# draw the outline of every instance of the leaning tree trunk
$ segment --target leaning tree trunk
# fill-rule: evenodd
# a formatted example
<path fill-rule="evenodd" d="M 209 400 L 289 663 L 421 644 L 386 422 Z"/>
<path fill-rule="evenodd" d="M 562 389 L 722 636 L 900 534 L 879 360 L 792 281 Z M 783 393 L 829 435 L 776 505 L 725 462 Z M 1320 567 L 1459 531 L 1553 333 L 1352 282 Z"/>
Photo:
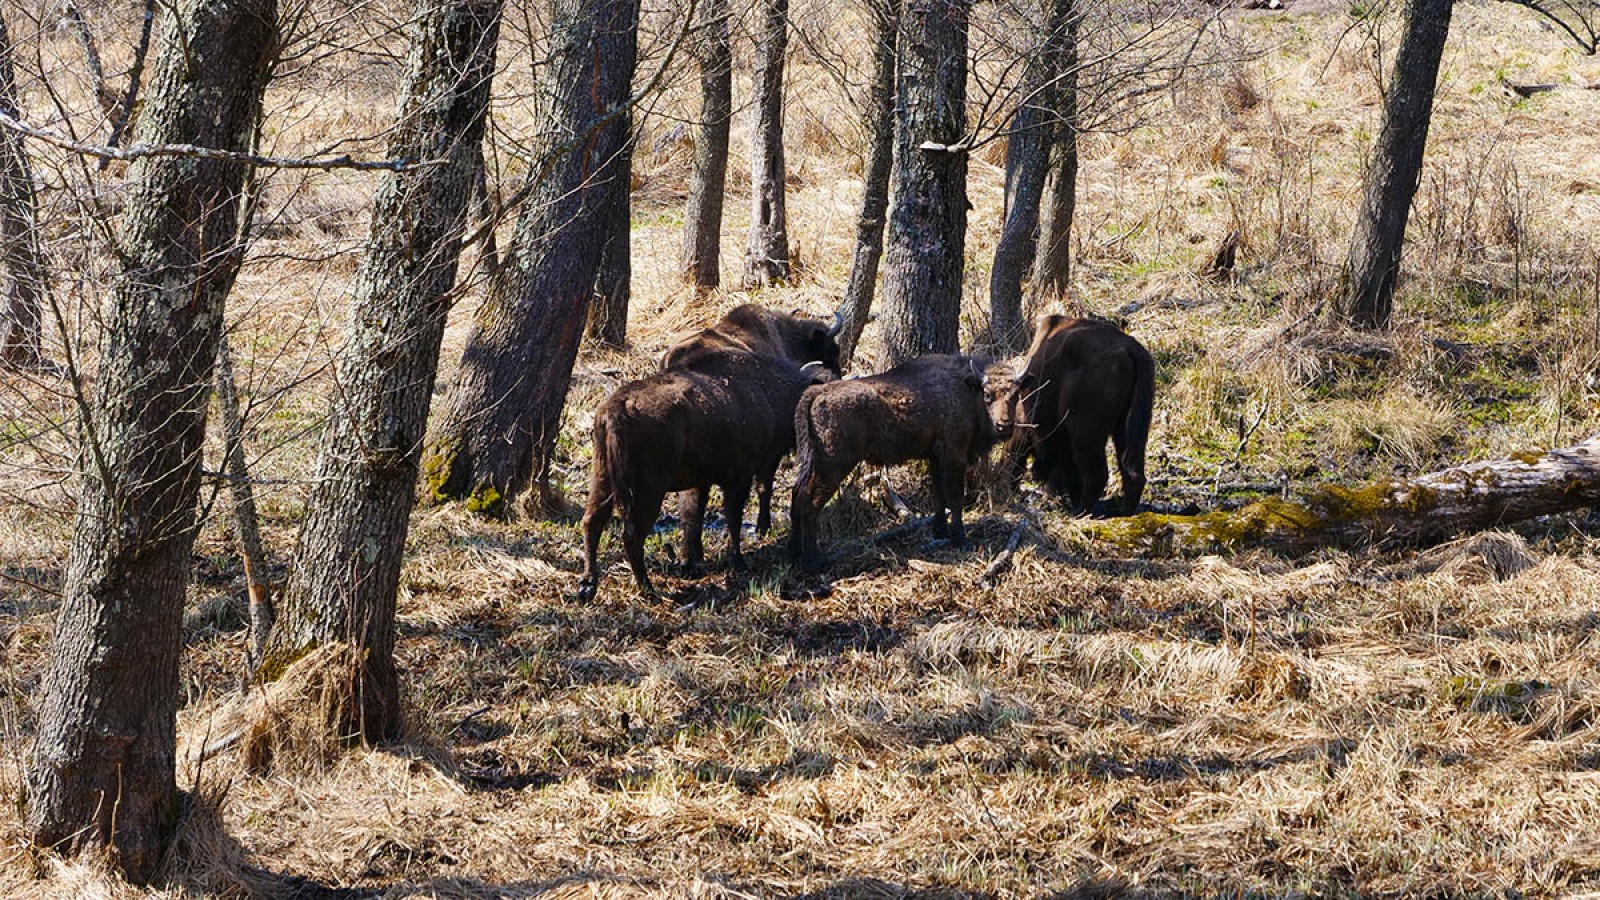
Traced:
<path fill-rule="evenodd" d="M 313 649 L 340 641 L 363 653 L 363 666 L 349 674 L 355 682 L 332 694 L 349 701 L 329 725 L 340 735 L 377 739 L 396 735 L 401 725 L 399 681 L 394 659 L 396 594 L 435 373 L 466 225 L 471 215 L 494 66 L 502 0 L 418 0 L 412 21 L 406 86 L 389 150 L 391 158 L 443 160 L 445 164 L 386 175 L 375 198 L 371 229 L 352 301 L 348 341 L 339 354 L 336 383 L 313 489 L 274 627 L 260 668 L 268 681 Z"/>
<path fill-rule="evenodd" d="M 1452 14 L 1453 0 L 1407 0 L 1405 22 L 1385 102 L 1384 121 L 1367 170 L 1364 197 L 1350 248 L 1344 284 L 1332 311 L 1338 320 L 1361 328 L 1385 328 L 1389 322 L 1407 220 L 1420 177 L 1438 74 Z"/>
<path fill-rule="evenodd" d="M 621 348 L 626 344 L 628 315 L 631 298 L 631 181 L 632 158 L 637 137 L 633 132 L 628 114 L 622 118 L 630 136 L 622 151 L 622 158 L 604 187 L 610 192 L 603 214 L 603 244 L 586 331 L 591 340 L 604 347 Z"/>
<path fill-rule="evenodd" d="M 967 208 L 966 185 L 967 162 L 966 127 L 967 29 L 972 0 L 907 0 L 901 16 L 898 44 L 894 194 L 885 264 L 884 295 L 884 337 L 891 366 L 926 353 L 955 353 L 958 347 Z"/>
<path fill-rule="evenodd" d="M 1600 434 L 1576 446 L 1467 464 L 1403 480 L 1380 481 L 1355 489 L 1333 486 L 1319 488 L 1300 503 L 1274 499 L 1258 501 L 1240 509 L 1187 516 L 1148 513 L 1090 524 L 1091 533 L 1134 549 L 1151 546 L 1161 550 L 1211 552 L 1256 546 L 1297 552 L 1330 545 L 1409 544 L 1443 539 L 1470 529 L 1501 526 L 1540 516 L 1572 511 L 1600 504 Z"/>
<path fill-rule="evenodd" d="M 1005 158 L 1005 213 L 1001 233 L 995 249 L 990 280 L 990 340 L 997 355 L 1012 356 L 1028 347 L 1028 331 L 1022 311 L 1023 279 L 1034 259 L 1041 204 L 1048 172 L 1057 116 L 1061 54 L 1054 49 L 1063 42 L 1068 18 L 1072 11 L 1072 0 L 1052 0 L 1048 8 L 1043 45 L 1031 56 L 1022 80 L 1023 95 L 1013 118 Z"/>
<path fill-rule="evenodd" d="M 870 143 L 863 175 L 863 192 L 851 268 L 841 309 L 844 324 L 838 338 L 842 364 L 849 365 L 870 314 L 882 252 L 889 184 L 893 160 L 896 45 L 900 0 L 867 0 L 874 31 L 872 36 L 873 72 L 867 97 L 866 123 L 870 134 Z"/>
<path fill-rule="evenodd" d="M 1032 295 L 1041 298 L 1056 298 L 1065 294 L 1069 285 L 1071 250 L 1071 230 L 1075 214 L 1078 165 L 1078 72 L 1079 68 L 1078 39 L 1080 16 L 1075 0 L 1069 0 L 1064 26 L 1058 33 L 1059 41 L 1051 45 L 1048 51 L 1059 56 L 1055 68 L 1059 75 L 1056 89 L 1057 111 L 1054 142 L 1052 150 L 1055 167 L 1049 210 L 1040 225 L 1031 286 Z"/>
<path fill-rule="evenodd" d="M 791 273 L 785 202 L 786 181 L 783 139 L 783 82 L 787 37 L 788 0 L 760 0 L 756 13 L 754 80 L 756 117 L 752 133 L 751 221 L 745 263 L 745 287 L 759 287 L 786 280 Z"/>
<path fill-rule="evenodd" d="M 682 269 L 685 282 L 701 289 L 717 288 L 720 283 L 721 234 L 732 110 L 732 61 L 729 34 L 729 12 L 727 0 L 703 0 L 700 5 L 702 30 L 695 47 L 700 73 L 701 107 L 694 140 L 694 157 L 686 208 Z"/>
<path fill-rule="evenodd" d="M 481 308 L 441 420 L 431 437 L 422 462 L 427 491 L 436 499 L 467 498 L 470 509 L 498 514 L 533 481 L 549 500 L 548 468 L 598 269 L 609 180 L 622 163 L 629 126 L 619 113 L 627 98 L 635 63 L 639 0 L 557 0 L 553 14 L 552 45 L 540 87 L 548 103 L 533 158 L 545 160 L 504 261 Z"/>
<path fill-rule="evenodd" d="M 147 157 L 135 163 L 120 244 L 124 262 L 106 310 L 101 364 L 85 432 L 86 467 L 48 673 L 40 692 L 38 729 L 28 773 L 28 820 L 35 842 L 68 850 L 109 847 L 123 870 L 136 882 L 152 877 L 175 810 L 175 730 L 182 615 L 196 523 L 195 508 L 208 395 L 226 296 L 239 267 L 239 199 L 249 167 L 242 162 L 197 158 Z M 164 23 L 156 61 L 137 136 L 145 144 L 189 144 L 231 151 L 248 150 L 277 45 L 275 0 L 179 0 Z"/>
<path fill-rule="evenodd" d="M 0 265 L 5 271 L 3 307 L 0 311 L 0 363 L 19 368 L 37 368 L 42 362 L 40 306 L 47 284 L 47 272 L 38 237 L 39 226 L 32 171 L 21 134 L 0 127 Z M 4 16 L 0 14 L 0 112 L 19 119 L 11 44 Z"/>

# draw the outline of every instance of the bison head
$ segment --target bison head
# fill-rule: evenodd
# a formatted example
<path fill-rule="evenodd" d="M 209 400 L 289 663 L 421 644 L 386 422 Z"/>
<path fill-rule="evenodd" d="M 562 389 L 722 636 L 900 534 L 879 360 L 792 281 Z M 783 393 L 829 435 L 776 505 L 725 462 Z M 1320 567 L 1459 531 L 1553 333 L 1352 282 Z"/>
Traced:
<path fill-rule="evenodd" d="M 806 358 L 820 362 L 826 368 L 836 376 L 842 375 L 841 352 L 836 338 L 843 330 L 843 317 L 839 312 L 835 312 L 831 324 L 808 320 L 809 330 L 806 343 Z"/>
<path fill-rule="evenodd" d="M 989 420 L 993 427 L 994 438 L 999 441 L 1005 441 L 1017 426 L 1020 413 L 1020 399 L 1025 390 L 1021 382 L 1022 376 L 1014 376 L 1012 367 L 1008 363 L 994 362 L 980 367 L 977 363 L 967 380 L 969 385 L 982 393 L 983 404 Z"/>

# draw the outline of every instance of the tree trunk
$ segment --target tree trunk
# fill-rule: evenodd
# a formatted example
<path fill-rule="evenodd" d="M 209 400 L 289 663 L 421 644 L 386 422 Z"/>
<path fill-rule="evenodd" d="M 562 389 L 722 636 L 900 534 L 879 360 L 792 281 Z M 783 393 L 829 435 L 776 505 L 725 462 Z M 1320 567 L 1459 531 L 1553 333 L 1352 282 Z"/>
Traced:
<path fill-rule="evenodd" d="M 543 69 L 541 87 L 547 104 L 534 158 L 545 161 L 502 265 L 481 308 L 441 420 L 423 456 L 423 475 L 429 494 L 438 499 L 467 498 L 470 509 L 498 514 L 533 481 L 549 499 L 548 468 L 599 265 L 608 181 L 623 161 L 629 126 L 617 109 L 626 101 L 635 66 L 639 0 L 558 0 L 554 8 L 550 59 Z"/>
<path fill-rule="evenodd" d="M 786 181 L 783 139 L 783 81 L 787 40 L 788 0 L 759 0 L 756 8 L 754 79 L 756 117 L 752 131 L 751 221 L 746 255 L 744 283 L 746 287 L 760 287 L 787 280 L 790 274 L 790 259 L 785 204 Z"/>
<path fill-rule="evenodd" d="M 442 166 L 386 175 L 375 199 L 367 250 L 356 279 L 348 341 L 339 353 L 337 386 L 322 442 L 313 490 L 260 674 L 269 681 L 313 649 L 339 641 L 362 652 L 364 664 L 349 674 L 357 681 L 339 694 L 349 701 L 331 723 L 339 734 L 378 740 L 396 735 L 401 725 L 399 680 L 394 660 L 396 594 L 441 341 L 456 279 L 464 229 L 471 216 L 494 65 L 502 0 L 418 0 L 413 16 L 406 86 L 388 154 L 392 158 L 446 160 Z"/>
<path fill-rule="evenodd" d="M 1023 317 L 1023 278 L 1033 263 L 1042 202 L 1058 115 L 1058 81 L 1064 59 L 1058 49 L 1065 37 L 1067 20 L 1072 12 L 1072 0 L 1054 0 L 1049 4 L 1044 43 L 1028 62 L 1022 82 L 1023 95 L 1012 121 L 1005 159 L 1005 216 L 992 263 L 990 283 L 990 341 L 997 356 L 1010 356 L 1021 352 L 1028 346 L 1028 329 Z"/>
<path fill-rule="evenodd" d="M 842 364 L 848 366 L 870 315 L 883 247 L 883 238 L 894 149 L 894 122 L 896 45 L 900 0 L 869 0 L 868 4 L 874 27 L 872 40 L 873 70 L 865 116 L 870 135 L 870 144 L 863 174 L 863 192 L 851 268 L 841 310 L 844 323 L 838 339 Z"/>
<path fill-rule="evenodd" d="M 1259 501 L 1236 511 L 1179 516 L 1152 513 L 1091 523 L 1099 537 L 1129 545 L 1208 553 L 1255 545 L 1296 552 L 1323 546 L 1377 543 L 1408 544 L 1442 539 L 1471 529 L 1506 525 L 1540 516 L 1577 510 L 1600 503 L 1600 434 L 1572 447 L 1462 465 L 1404 480 L 1379 481 L 1357 489 L 1329 486 L 1313 492 L 1302 504 L 1274 499 Z"/>
<path fill-rule="evenodd" d="M 700 3 L 702 30 L 696 46 L 700 74 L 701 102 L 700 120 L 696 127 L 693 165 L 686 208 L 682 268 L 685 282 L 700 289 L 717 288 L 720 283 L 721 234 L 732 110 L 732 61 L 729 34 L 728 0 L 704 0 Z"/>
<path fill-rule="evenodd" d="M 587 336 L 598 345 L 611 348 L 622 348 L 626 345 L 628 315 L 631 298 L 631 168 L 636 138 L 629 123 L 631 116 L 623 115 L 623 121 L 630 137 L 623 149 L 621 159 L 613 174 L 603 186 L 610 194 L 602 214 L 604 237 L 595 287 L 595 294 L 587 322 Z"/>
<path fill-rule="evenodd" d="M 216 383 L 224 442 L 224 472 L 234 509 L 237 536 L 245 571 L 248 597 L 250 649 L 250 665 L 257 666 L 262 658 L 274 616 L 270 588 L 264 580 L 267 574 L 266 557 L 260 534 L 256 503 L 244 452 L 244 427 L 227 334 L 223 333 L 219 339 L 216 369 Z"/>
<path fill-rule="evenodd" d="M 967 204 L 966 191 L 967 158 L 966 125 L 967 31 L 971 0 L 907 0 L 902 12 L 898 42 L 894 195 L 888 234 L 884 286 L 884 334 L 890 366 L 927 353 L 955 353 L 958 348 Z"/>
<path fill-rule="evenodd" d="M 0 313 L 0 362 L 15 368 L 37 368 L 43 364 L 40 308 L 47 286 L 47 272 L 38 236 L 39 228 L 32 170 L 21 135 L 8 129 L 0 129 L 0 265 L 5 272 L 3 309 Z M 0 111 L 20 119 L 11 45 L 4 17 L 0 14 Z"/>
<path fill-rule="evenodd" d="M 111 147 L 119 146 L 132 119 L 143 77 L 155 16 L 155 0 L 144 0 L 139 38 L 136 44 L 133 61 L 128 74 L 128 85 L 113 115 L 111 130 L 107 143 Z M 103 171 L 111 161 L 109 157 L 100 160 L 99 167 Z"/>
<path fill-rule="evenodd" d="M 193 158 L 145 158 L 135 163 L 120 244 L 125 260 L 105 313 L 105 335 L 86 432 L 86 466 L 48 672 L 40 692 L 38 730 L 28 774 L 28 823 L 36 843 L 71 851 L 105 846 L 134 882 L 151 878 L 175 811 L 175 734 L 182 613 L 188 580 L 207 401 L 226 296 L 239 266 L 239 202 L 248 167 L 240 162 Z M 180 0 L 166 18 L 137 138 L 148 144 L 186 143 L 232 151 L 248 151 L 277 44 L 275 0 Z"/>
<path fill-rule="evenodd" d="M 1071 251 L 1071 230 L 1075 213 L 1078 164 L 1078 72 L 1079 66 L 1078 39 L 1080 16 L 1075 0 L 1071 0 L 1059 41 L 1050 50 L 1059 55 L 1056 101 L 1058 110 L 1052 151 L 1055 166 L 1054 181 L 1048 213 L 1041 222 L 1030 291 L 1035 297 L 1056 298 L 1065 294 L 1069 286 Z"/>
<path fill-rule="evenodd" d="M 1367 170 L 1363 201 L 1352 239 L 1344 283 L 1333 311 L 1335 318 L 1360 328 L 1384 328 L 1389 323 L 1407 219 L 1420 177 L 1438 73 L 1452 15 L 1453 0 L 1407 0 L 1405 22 L 1385 102 L 1384 121 Z"/>

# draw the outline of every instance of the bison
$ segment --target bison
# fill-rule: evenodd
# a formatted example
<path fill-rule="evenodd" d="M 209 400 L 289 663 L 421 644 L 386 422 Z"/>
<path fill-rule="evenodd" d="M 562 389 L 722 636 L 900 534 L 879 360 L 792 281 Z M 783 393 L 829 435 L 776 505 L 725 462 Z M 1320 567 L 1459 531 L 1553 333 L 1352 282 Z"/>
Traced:
<path fill-rule="evenodd" d="M 743 304 L 731 310 L 713 325 L 675 344 L 666 355 L 662 368 L 692 366 L 696 357 L 702 354 L 733 350 L 789 361 L 799 365 L 816 360 L 836 375 L 841 373 L 840 350 L 836 339 L 843 326 L 842 316 L 837 311 L 831 324 L 799 315 L 778 313 L 753 304 Z"/>
<path fill-rule="evenodd" d="M 818 362 L 836 377 L 841 373 L 840 350 L 836 339 L 843 326 L 842 316 L 836 312 L 831 324 L 804 316 L 775 312 L 754 304 L 743 304 L 729 311 L 717 323 L 679 342 L 668 350 L 662 368 L 694 368 L 700 358 L 715 358 L 727 351 L 737 351 L 802 364 Z M 698 546 L 706 499 L 706 490 L 684 492 L 680 497 L 679 508 L 687 539 Z M 757 474 L 756 487 L 758 505 L 756 533 L 764 535 L 771 531 L 771 501 L 777 461 L 772 468 Z"/>
<path fill-rule="evenodd" d="M 1025 368 L 1016 380 L 1021 393 L 1017 427 L 1006 452 L 1013 485 L 1019 481 L 1031 455 L 1034 479 L 1058 496 L 1065 497 L 1074 511 L 1092 513 L 1107 486 L 1106 440 L 1112 439 L 1123 490 L 1121 509 L 1125 515 L 1136 511 L 1146 483 L 1144 464 L 1154 398 L 1154 362 L 1149 352 L 1135 339 L 1107 321 L 1051 315 L 1041 319 Z"/>
<path fill-rule="evenodd" d="M 966 544 L 962 515 L 967 470 L 1010 432 L 1019 395 L 1007 367 L 980 358 L 940 355 L 918 357 L 879 375 L 821 385 L 805 391 L 794 414 L 799 469 L 791 509 L 791 557 L 805 566 L 818 562 L 816 519 L 822 508 L 858 463 L 893 464 L 926 459 L 938 507 L 933 528 L 936 537 L 949 537 L 957 546 Z"/>
<path fill-rule="evenodd" d="M 583 521 L 586 573 L 579 587 L 579 599 L 593 598 L 600 579 L 598 541 L 616 508 L 621 507 L 624 549 L 640 590 L 649 597 L 654 591 L 645 568 L 644 543 L 656 521 L 666 493 L 694 489 L 702 497 L 712 484 L 721 487 L 729 530 L 729 561 L 735 569 L 741 565 L 741 521 L 753 478 L 775 471 L 778 461 L 794 446 L 793 409 L 804 390 L 825 376 L 817 365 L 804 366 L 741 351 L 704 352 L 693 368 L 674 368 L 623 386 L 597 410 L 593 428 L 594 456 L 589 494 Z M 687 562 L 697 566 L 702 555 L 699 530 L 684 529 L 684 551 Z"/>

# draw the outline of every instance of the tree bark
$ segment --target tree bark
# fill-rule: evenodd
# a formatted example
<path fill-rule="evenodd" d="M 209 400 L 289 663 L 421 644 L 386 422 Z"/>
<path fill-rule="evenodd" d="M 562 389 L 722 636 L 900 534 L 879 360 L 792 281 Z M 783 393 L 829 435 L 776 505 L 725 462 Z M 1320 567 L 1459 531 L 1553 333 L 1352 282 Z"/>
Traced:
<path fill-rule="evenodd" d="M 1079 64 L 1078 41 L 1080 18 L 1077 3 L 1073 0 L 1070 4 L 1059 43 L 1050 47 L 1050 52 L 1059 54 L 1056 100 L 1058 109 L 1052 153 L 1055 170 L 1048 212 L 1040 225 L 1031 286 L 1033 297 L 1056 298 L 1065 294 L 1069 286 L 1071 254 L 1071 231 L 1075 212 L 1077 188 L 1079 119 L 1078 114 L 1078 92 Z"/>
<path fill-rule="evenodd" d="M 967 204 L 966 191 L 967 158 L 966 127 L 967 31 L 971 0 L 907 0 L 901 14 L 898 47 L 894 192 L 884 277 L 884 338 L 891 366 L 923 354 L 958 352 Z"/>
<path fill-rule="evenodd" d="M 1332 309 L 1335 319 L 1359 328 L 1375 329 L 1388 327 L 1409 211 L 1420 179 L 1438 73 L 1452 15 L 1453 0 L 1408 0 L 1402 34 L 1385 102 L 1384 119 L 1366 174 L 1363 200 L 1349 252 L 1344 284 Z"/>
<path fill-rule="evenodd" d="M 47 270 L 38 237 L 39 228 L 32 170 L 21 135 L 7 129 L 0 131 L 0 265 L 5 273 L 3 310 L 0 314 L 0 362 L 15 368 L 37 368 L 43 364 L 41 306 L 47 286 Z M 19 119 L 12 49 L 5 20 L 0 14 L 0 111 Z"/>
<path fill-rule="evenodd" d="M 1470 529 L 1501 526 L 1540 516 L 1577 510 L 1600 503 L 1600 434 L 1575 446 L 1462 465 L 1408 479 L 1381 481 L 1356 489 L 1331 486 L 1316 490 L 1301 503 L 1273 499 L 1260 501 L 1235 511 L 1181 517 L 1151 513 L 1093 523 L 1092 530 L 1103 538 L 1133 545 L 1170 545 L 1170 549 L 1203 552 L 1258 546 L 1297 552 L 1323 546 L 1381 543 L 1406 544 L 1439 540 Z"/>
<path fill-rule="evenodd" d="M 727 0 L 703 0 L 700 5 L 702 31 L 696 46 L 700 74 L 701 108 L 694 141 L 694 158 L 686 208 L 682 269 L 685 282 L 700 289 L 711 289 L 720 286 L 721 235 L 732 109 L 732 60 L 729 36 L 729 12 Z"/>
<path fill-rule="evenodd" d="M 746 287 L 760 287 L 787 280 L 790 274 L 790 255 L 786 216 L 786 180 L 783 138 L 783 81 L 787 43 L 788 0 L 759 0 L 756 11 L 754 79 L 756 117 L 752 133 L 751 221 L 746 255 L 744 283 Z"/>
<path fill-rule="evenodd" d="M 1028 61 L 1022 83 L 1023 95 L 1012 121 L 1005 159 L 1005 216 L 992 263 L 990 283 L 990 341 L 997 356 L 1010 356 L 1022 352 L 1028 345 L 1028 328 L 1023 315 L 1023 278 L 1033 263 L 1042 202 L 1058 118 L 1058 84 L 1064 59 L 1058 48 L 1065 39 L 1067 20 L 1074 10 L 1072 0 L 1052 0 L 1048 8 L 1043 46 Z"/>
<path fill-rule="evenodd" d="M 129 173 L 132 187 L 120 238 L 124 264 L 109 300 L 101 362 L 86 428 L 86 468 L 49 667 L 40 692 L 38 729 L 28 773 L 28 823 L 36 843 L 69 851 L 105 846 L 131 880 L 146 881 L 154 872 L 175 808 L 175 731 L 182 615 L 195 528 L 195 506 L 207 404 L 225 300 L 239 266 L 239 205 L 248 166 L 232 160 L 149 157 L 136 162 Z M 275 0 L 179 0 L 165 21 L 138 138 L 148 144 L 188 143 L 237 152 L 248 151 L 277 45 Z"/>
<path fill-rule="evenodd" d="M 623 120 L 630 136 L 622 151 L 622 159 L 603 187 L 609 194 L 603 214 L 603 245 L 596 279 L 594 300 L 590 308 L 586 331 L 588 337 L 598 345 L 611 348 L 622 348 L 626 345 L 628 315 L 631 298 L 631 176 L 632 158 L 637 139 L 630 124 L 631 116 L 624 115 Z"/>
<path fill-rule="evenodd" d="M 428 492 L 437 499 L 468 498 L 469 509 L 498 514 L 533 481 L 549 499 L 548 468 L 598 269 L 608 180 L 622 163 L 629 128 L 619 109 L 626 100 L 635 65 L 639 0 L 558 0 L 554 8 L 550 59 L 542 71 L 541 89 L 548 103 L 534 158 L 546 160 L 502 265 L 481 308 L 441 420 L 424 452 L 423 473 Z"/>
<path fill-rule="evenodd" d="M 867 97 L 868 105 L 865 116 L 871 140 L 863 173 L 863 192 L 851 268 L 841 309 L 844 325 L 838 338 L 842 364 L 848 366 L 870 315 L 883 248 L 883 240 L 894 151 L 896 44 L 901 0 L 867 0 L 874 28 L 872 40 L 873 72 Z"/>
<path fill-rule="evenodd" d="M 397 735 L 402 722 L 398 674 L 394 660 L 396 594 L 439 352 L 476 184 L 495 60 L 502 0 L 417 0 L 411 31 L 405 91 L 388 153 L 391 158 L 444 159 L 445 165 L 386 175 L 375 198 L 370 235 L 352 300 L 349 339 L 339 353 L 336 388 L 320 450 L 315 484 L 261 672 L 265 680 L 276 679 L 291 663 L 318 647 L 342 641 L 364 654 L 333 725 L 339 734 L 377 740 Z"/>

